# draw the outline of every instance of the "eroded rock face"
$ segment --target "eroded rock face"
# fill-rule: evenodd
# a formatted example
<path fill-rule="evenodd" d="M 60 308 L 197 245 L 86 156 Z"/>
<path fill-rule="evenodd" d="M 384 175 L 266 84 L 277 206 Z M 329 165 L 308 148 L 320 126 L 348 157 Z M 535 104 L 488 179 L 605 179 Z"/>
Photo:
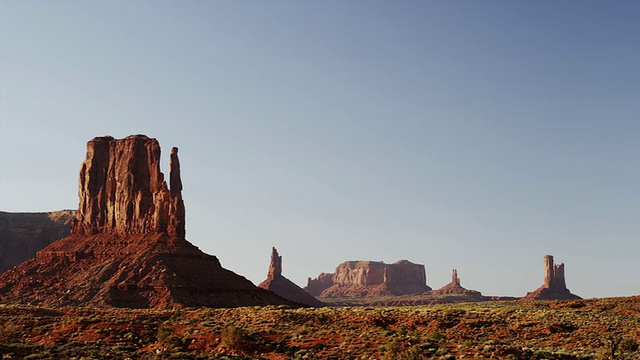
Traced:
<path fill-rule="evenodd" d="M 93 235 L 98 233 L 131 234 L 165 233 L 170 236 L 179 237 L 185 236 L 185 211 L 181 193 L 180 167 L 176 148 L 172 148 L 170 160 L 170 190 L 160 169 L 160 147 L 157 140 L 141 135 L 135 135 L 122 139 L 115 139 L 109 136 L 96 138 L 88 142 L 86 158 L 81 166 L 79 180 L 79 195 L 80 201 L 77 220 L 73 225 L 71 233 L 81 235 Z"/>
<path fill-rule="evenodd" d="M 431 290 L 426 284 L 426 273 L 424 265 L 411 263 L 405 259 L 392 264 L 386 264 L 382 262 L 370 261 L 348 261 L 339 265 L 333 274 L 322 273 L 317 279 L 309 279 L 305 290 L 314 296 L 323 297 L 334 297 L 398 295 L 416 294 Z"/>
<path fill-rule="evenodd" d="M 304 289 L 305 291 L 314 296 L 319 297 L 322 293 L 325 290 L 333 285 L 333 273 L 321 273 L 317 278 L 313 279 L 308 276 L 307 285 Z"/>
<path fill-rule="evenodd" d="M 35 257 L 37 252 L 55 241 L 65 237 L 69 235 L 72 220 L 76 217 L 76 210 L 62 210 L 61 211 L 34 213 L 20 213 L 0 212 L 0 273 L 4 272 L 31 258 Z"/>
<path fill-rule="evenodd" d="M 554 264 L 554 258 L 550 255 L 546 255 L 544 258 L 544 282 L 542 286 L 534 291 L 529 293 L 521 300 L 569 300 L 582 299 L 578 296 L 573 294 L 567 289 L 566 284 L 564 270 L 564 264 Z"/>
<path fill-rule="evenodd" d="M 274 247 L 272 251 L 267 278 L 257 287 L 271 291 L 284 298 L 307 306 L 318 307 L 326 306 L 324 304 L 282 275 L 282 258 Z"/>
<path fill-rule="evenodd" d="M 69 236 L 53 243 L 37 253 L 36 257 L 0 275 L 0 302 L 21 303 L 50 306 L 78 305 L 83 306 L 106 306 L 140 308 L 151 307 L 172 308 L 190 306 L 227 307 L 282 304 L 297 305 L 269 291 L 258 288 L 248 280 L 222 267 L 216 257 L 204 253 L 185 239 L 185 212 L 181 192 L 180 168 L 176 148 L 171 151 L 169 188 L 159 167 L 160 149 L 157 141 L 141 134 L 118 140 L 108 136 L 92 139 L 87 145 L 87 156 L 81 167 L 79 183 L 80 206 Z"/>

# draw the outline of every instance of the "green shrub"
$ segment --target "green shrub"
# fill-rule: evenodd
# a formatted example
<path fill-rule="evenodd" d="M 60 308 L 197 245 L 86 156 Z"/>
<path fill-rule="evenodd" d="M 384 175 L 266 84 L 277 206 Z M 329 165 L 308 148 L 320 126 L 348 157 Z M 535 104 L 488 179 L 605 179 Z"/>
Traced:
<path fill-rule="evenodd" d="M 242 340 L 244 336 L 244 332 L 241 328 L 231 325 L 229 325 L 222 330 L 221 335 L 221 340 L 224 345 L 230 348 L 235 349 L 240 348 Z"/>
<path fill-rule="evenodd" d="M 0 325 L 0 342 L 9 343 L 14 342 L 19 339 L 23 328 L 19 325 L 8 322 Z"/>
<path fill-rule="evenodd" d="M 167 338 L 173 334 L 173 329 L 160 326 L 162 327 L 158 327 L 156 335 L 157 342 L 164 343 Z"/>

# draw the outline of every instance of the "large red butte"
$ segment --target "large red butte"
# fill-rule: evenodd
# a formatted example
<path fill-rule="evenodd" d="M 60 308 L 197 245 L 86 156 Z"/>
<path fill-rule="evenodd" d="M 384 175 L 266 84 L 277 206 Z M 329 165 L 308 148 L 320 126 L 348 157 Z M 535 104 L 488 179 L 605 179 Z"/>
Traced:
<path fill-rule="evenodd" d="M 245 278 L 223 268 L 216 257 L 204 253 L 185 239 L 185 210 L 181 193 L 182 188 L 177 148 L 171 149 L 169 187 L 160 169 L 160 148 L 157 140 L 143 135 L 133 135 L 121 140 L 109 136 L 95 138 L 87 143 L 87 156 L 80 169 L 79 186 L 80 203 L 77 217 L 72 224 L 71 235 L 52 244 L 37 253 L 36 257 L 0 275 L 0 301 L 52 306 L 67 305 L 130 307 L 134 308 L 155 307 L 167 308 L 191 306 L 226 307 L 293 303 L 268 291 L 258 288 Z"/>

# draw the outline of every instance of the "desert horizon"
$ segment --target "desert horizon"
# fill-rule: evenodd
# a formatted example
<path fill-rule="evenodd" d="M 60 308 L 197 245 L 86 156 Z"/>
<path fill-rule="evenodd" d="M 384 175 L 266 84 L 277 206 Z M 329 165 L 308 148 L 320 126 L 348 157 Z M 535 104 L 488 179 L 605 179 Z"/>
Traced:
<path fill-rule="evenodd" d="M 536 359 L 567 360 L 640 359 L 640 156 L 639 2 L 628 0 L 614 2 L 464 1 L 388 2 L 326 1 L 50 1 L 0 1 L 0 353 L 4 359 Z"/>

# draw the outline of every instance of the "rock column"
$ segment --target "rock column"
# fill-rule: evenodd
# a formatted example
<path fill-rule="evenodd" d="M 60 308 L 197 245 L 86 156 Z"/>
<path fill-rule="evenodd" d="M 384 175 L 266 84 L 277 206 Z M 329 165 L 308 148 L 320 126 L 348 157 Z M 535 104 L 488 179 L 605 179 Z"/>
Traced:
<path fill-rule="evenodd" d="M 282 258 L 278 253 L 275 247 L 273 247 L 272 250 L 271 258 L 267 277 L 269 279 L 273 279 L 276 277 L 282 276 Z"/>
<path fill-rule="evenodd" d="M 143 135 L 135 135 L 122 139 L 115 139 L 109 136 L 95 138 L 87 143 L 87 155 L 80 169 L 79 182 L 79 195 L 80 201 L 78 215 L 72 226 L 72 234 L 91 235 L 102 233 L 112 233 L 120 235 L 133 234 L 165 233 L 175 237 L 185 237 L 185 211 L 181 193 L 182 185 L 180 178 L 180 169 L 176 147 L 171 151 L 170 176 L 170 191 L 165 181 L 163 174 L 160 170 L 160 146 L 156 139 L 149 138 Z"/>
<path fill-rule="evenodd" d="M 549 255 L 545 255 L 547 256 L 544 256 L 544 283 L 543 287 L 548 288 L 554 288 L 555 283 L 554 274 L 554 261 L 553 256 Z"/>

